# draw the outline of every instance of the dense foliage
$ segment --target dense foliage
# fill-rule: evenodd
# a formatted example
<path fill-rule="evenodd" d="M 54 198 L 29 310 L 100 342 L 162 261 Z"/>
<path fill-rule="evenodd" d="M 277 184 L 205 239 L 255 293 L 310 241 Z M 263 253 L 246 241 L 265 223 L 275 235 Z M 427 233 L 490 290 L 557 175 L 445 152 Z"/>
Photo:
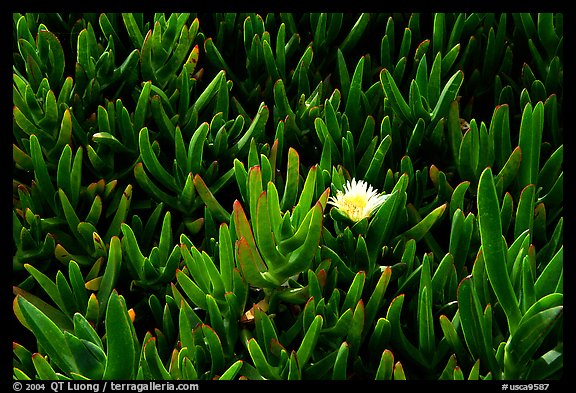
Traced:
<path fill-rule="evenodd" d="M 13 377 L 17 379 L 559 379 L 563 371 L 563 14 L 345 14 L 341 13 L 259 14 L 38 14 L 13 14 L 13 308 L 14 312 Z M 362 180 L 388 197 L 370 215 L 353 221 L 332 199 L 351 179 Z"/>

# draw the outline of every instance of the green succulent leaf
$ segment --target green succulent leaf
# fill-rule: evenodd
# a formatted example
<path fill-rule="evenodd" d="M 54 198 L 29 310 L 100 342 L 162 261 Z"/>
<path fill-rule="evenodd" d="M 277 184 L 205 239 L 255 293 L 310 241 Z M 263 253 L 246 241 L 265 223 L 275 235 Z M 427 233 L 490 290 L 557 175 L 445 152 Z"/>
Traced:
<path fill-rule="evenodd" d="M 35 306 L 29 302 L 22 296 L 18 296 L 16 299 L 19 309 L 24 319 L 39 341 L 46 352 L 60 369 L 72 372 L 79 372 L 78 366 L 74 354 L 69 347 L 66 341 L 63 331 L 47 316 Z"/>
<path fill-rule="evenodd" d="M 44 380 L 55 380 L 53 381 L 59 380 L 58 375 L 46 359 L 40 353 L 35 353 L 32 357 L 33 364 L 39 377 Z"/>
<path fill-rule="evenodd" d="M 349 352 L 349 345 L 345 340 L 340 346 L 338 350 L 334 364 L 332 375 L 332 380 L 347 380 L 347 367 Z"/>
<path fill-rule="evenodd" d="M 253 338 L 248 341 L 248 350 L 256 368 L 265 378 L 277 380 L 281 379 L 281 378 L 278 372 L 274 367 L 270 365 L 265 356 L 260 346 L 256 340 Z"/>
<path fill-rule="evenodd" d="M 516 334 L 512 335 L 506 344 L 504 358 L 504 370 L 505 376 L 513 378 L 520 375 L 524 367 L 539 347 L 549 332 L 555 324 L 563 315 L 563 305 L 548 308 L 536 313 L 527 313 L 522 319 Z"/>
<path fill-rule="evenodd" d="M 406 102 L 401 93 L 393 77 L 387 69 L 383 69 L 380 75 L 380 79 L 386 96 L 390 102 L 395 111 L 402 119 L 410 124 L 414 124 L 415 122 L 410 106 Z"/>
<path fill-rule="evenodd" d="M 322 316 L 318 315 L 315 318 L 304 336 L 298 349 L 296 353 L 296 356 L 300 364 L 306 364 L 313 351 L 316 346 L 320 333 L 323 324 L 323 320 Z"/>
<path fill-rule="evenodd" d="M 131 379 L 135 377 L 136 373 L 136 363 L 138 359 L 139 346 L 135 338 L 134 328 L 127 310 L 125 301 L 123 297 L 113 290 L 107 303 L 106 308 L 105 318 L 107 334 L 106 345 L 107 349 L 106 356 L 106 367 L 103 375 L 103 379 Z"/>
<path fill-rule="evenodd" d="M 467 345 L 473 357 L 479 357 L 483 363 L 487 364 L 490 369 L 493 373 L 497 373 L 499 369 L 494 354 L 491 343 L 491 336 L 485 321 L 478 297 L 471 278 L 467 276 L 460 284 L 458 288 L 458 301 L 462 328 Z"/>
<path fill-rule="evenodd" d="M 494 179 L 490 168 L 486 168 L 482 173 L 478 187 L 478 217 L 483 251 L 486 264 L 486 269 L 490 282 L 498 300 L 501 304 L 507 317 L 509 330 L 513 334 L 518 326 L 521 316 L 516 295 L 513 290 L 509 275 L 506 269 L 506 246 L 502 236 L 502 224 L 500 218 L 500 210 L 494 183 Z"/>

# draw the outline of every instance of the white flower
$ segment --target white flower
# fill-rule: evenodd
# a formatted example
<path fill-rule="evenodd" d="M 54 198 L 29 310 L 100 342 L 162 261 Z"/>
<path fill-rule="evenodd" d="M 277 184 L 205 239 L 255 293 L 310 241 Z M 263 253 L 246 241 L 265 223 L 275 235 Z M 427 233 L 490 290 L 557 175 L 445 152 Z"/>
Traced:
<path fill-rule="evenodd" d="M 357 181 L 353 178 L 352 181 L 347 181 L 344 187 L 344 192 L 338 190 L 335 196 L 329 198 L 328 203 L 332 204 L 353 221 L 357 222 L 364 218 L 368 217 L 391 195 L 380 194 L 371 186 L 361 180 Z"/>

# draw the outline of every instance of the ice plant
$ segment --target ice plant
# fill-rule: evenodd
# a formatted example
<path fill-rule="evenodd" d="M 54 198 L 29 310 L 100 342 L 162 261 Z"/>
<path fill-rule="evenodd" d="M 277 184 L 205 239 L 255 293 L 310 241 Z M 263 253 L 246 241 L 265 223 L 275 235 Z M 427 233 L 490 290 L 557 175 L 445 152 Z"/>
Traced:
<path fill-rule="evenodd" d="M 347 181 L 344 187 L 344 192 L 338 190 L 335 196 L 330 197 L 328 203 L 332 204 L 353 221 L 357 222 L 369 216 L 390 196 L 385 194 L 379 194 L 377 190 L 363 180 L 355 180 L 354 177 L 351 181 Z"/>
<path fill-rule="evenodd" d="M 12 329 L 12 376 L 19 389 L 23 380 L 135 380 L 351 380 L 542 380 L 540 387 L 563 377 L 563 265 L 563 144 L 564 140 L 563 13 L 262 13 L 255 9 L 249 13 L 12 13 L 13 128 L 12 243 L 12 318 L 22 326 Z"/>

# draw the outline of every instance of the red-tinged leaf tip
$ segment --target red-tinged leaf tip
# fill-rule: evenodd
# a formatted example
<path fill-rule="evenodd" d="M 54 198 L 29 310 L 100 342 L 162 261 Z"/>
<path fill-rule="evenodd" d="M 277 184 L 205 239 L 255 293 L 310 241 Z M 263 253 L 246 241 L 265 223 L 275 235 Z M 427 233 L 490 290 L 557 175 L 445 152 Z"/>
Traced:
<path fill-rule="evenodd" d="M 195 174 L 193 180 L 193 182 L 195 186 L 199 183 L 205 186 L 205 184 L 203 180 L 199 174 Z"/>
<path fill-rule="evenodd" d="M 202 324 L 201 327 L 203 329 L 207 329 L 211 331 L 219 339 L 219 337 L 217 333 L 214 329 L 214 328 L 207 324 Z"/>
<path fill-rule="evenodd" d="M 237 200 L 235 200 L 233 204 L 233 215 L 234 213 L 237 217 L 241 215 L 244 216 L 245 216 L 245 212 L 244 211 L 241 202 Z"/>
<path fill-rule="evenodd" d="M 128 310 L 128 313 L 131 320 L 133 323 L 135 320 L 136 314 L 134 309 L 132 308 Z"/>
<path fill-rule="evenodd" d="M 326 284 L 327 276 L 327 274 L 325 270 L 323 269 L 319 270 L 316 275 L 321 288 L 324 288 Z"/>
<path fill-rule="evenodd" d="M 462 284 L 466 282 L 464 281 L 471 281 L 472 277 L 472 275 L 470 274 L 462 279 L 458 285 L 457 290 L 457 295 L 459 291 Z M 458 295 L 457 296 L 458 298 Z"/>
<path fill-rule="evenodd" d="M 405 295 L 406 294 L 400 294 L 398 295 L 392 299 L 391 303 L 393 303 L 397 300 L 395 299 L 399 299 L 403 301 L 403 299 Z"/>
<path fill-rule="evenodd" d="M 153 336 L 152 336 L 144 343 L 144 347 L 145 347 L 152 342 L 155 342 L 156 340 L 157 339 Z M 149 333 L 151 334 L 150 331 Z"/>

